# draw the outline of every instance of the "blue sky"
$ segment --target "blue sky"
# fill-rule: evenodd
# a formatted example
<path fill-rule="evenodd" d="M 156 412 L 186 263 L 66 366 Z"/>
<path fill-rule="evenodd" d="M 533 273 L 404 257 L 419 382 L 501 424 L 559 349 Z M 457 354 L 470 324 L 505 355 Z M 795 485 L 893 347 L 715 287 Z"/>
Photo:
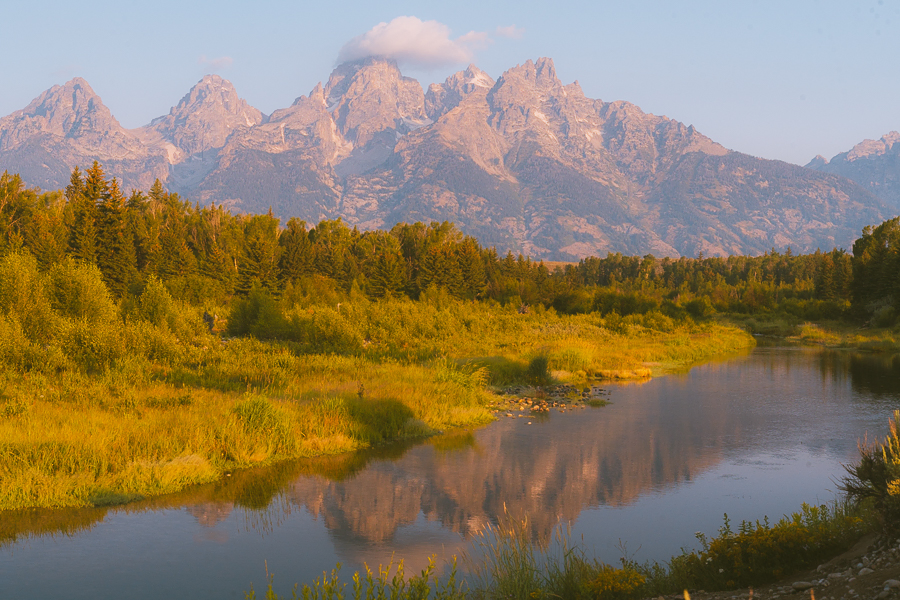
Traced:
<path fill-rule="evenodd" d="M 729 148 L 762 157 L 804 164 L 818 153 L 829 158 L 863 140 L 900 128 L 900 0 L 816 1 L 575 1 L 535 2 L 500 0 L 314 2 L 260 0 L 256 2 L 169 0 L 141 3 L 116 1 L 50 2 L 37 0 L 4 6 L 0 39 L 0 63 L 4 76 L 0 91 L 0 116 L 22 108 L 44 90 L 78 75 L 86 79 L 125 127 L 138 127 L 167 112 L 205 73 L 216 72 L 233 82 L 239 94 L 267 114 L 288 104 L 327 78 L 341 50 L 354 38 L 404 15 L 443 27 L 447 43 L 461 52 L 448 52 L 446 61 L 407 59 L 401 69 L 427 86 L 466 66 L 466 57 L 496 78 L 509 67 L 543 56 L 552 57 L 563 84 L 578 79 L 588 97 L 631 101 L 646 111 L 683 121 Z"/>

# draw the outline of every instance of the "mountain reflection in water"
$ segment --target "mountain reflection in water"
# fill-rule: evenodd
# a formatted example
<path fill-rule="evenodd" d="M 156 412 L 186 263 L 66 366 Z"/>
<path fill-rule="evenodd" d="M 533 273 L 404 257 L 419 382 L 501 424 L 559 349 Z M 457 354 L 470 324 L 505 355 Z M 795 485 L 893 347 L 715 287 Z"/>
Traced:
<path fill-rule="evenodd" d="M 8 513 L 3 515 L 0 542 L 15 549 L 28 537 L 58 533 L 76 537 L 113 513 L 154 513 L 167 509 L 186 511 L 201 528 L 253 533 L 262 548 L 277 538 L 258 561 L 280 554 L 294 557 L 281 568 L 292 582 L 312 578 L 335 556 L 350 568 L 388 562 L 393 554 L 406 560 L 407 572 L 423 568 L 430 553 L 445 557 L 464 550 L 473 535 L 505 513 L 528 516 L 532 535 L 546 539 L 558 523 L 574 523 L 574 532 L 604 560 L 613 561 L 621 554 L 608 552 L 619 537 L 640 550 L 637 559 L 666 560 L 682 546 L 691 546 L 693 531 L 716 532 L 726 510 L 734 520 L 781 516 L 807 502 L 830 500 L 842 464 L 854 460 L 858 438 L 885 435 L 889 412 L 900 405 L 900 362 L 897 358 L 799 348 L 758 348 L 752 354 L 706 364 L 685 373 L 648 381 L 641 385 L 609 385 L 611 405 L 537 417 L 505 418 L 473 432 L 456 432 L 416 444 L 396 445 L 367 452 L 294 462 L 239 472 L 215 484 L 118 508 Z M 292 538 L 281 532 L 299 527 L 297 519 L 323 524 L 333 547 L 327 553 L 299 534 Z M 205 543 L 232 544 L 231 536 L 201 536 Z"/>

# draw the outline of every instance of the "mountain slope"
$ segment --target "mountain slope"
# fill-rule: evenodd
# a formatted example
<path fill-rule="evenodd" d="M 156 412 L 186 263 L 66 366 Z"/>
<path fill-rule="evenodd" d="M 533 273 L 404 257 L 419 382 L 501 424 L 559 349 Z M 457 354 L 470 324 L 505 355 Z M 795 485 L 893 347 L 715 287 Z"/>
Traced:
<path fill-rule="evenodd" d="M 154 177 L 193 201 L 224 204 L 245 212 L 273 211 L 279 218 L 299 217 L 311 222 L 338 217 L 361 228 L 389 227 L 400 221 L 450 220 L 485 244 L 539 258 L 567 260 L 610 252 L 664 255 L 756 254 L 790 245 L 795 252 L 850 245 L 863 226 L 879 222 L 890 210 L 870 192 L 842 177 L 732 152 L 680 122 L 646 113 L 627 101 L 606 102 L 586 97 L 577 82 L 565 85 L 558 79 L 552 60 L 544 58 L 511 68 L 495 80 L 473 65 L 423 92 L 418 82 L 403 75 L 392 61 L 371 58 L 337 66 L 327 82 L 267 117 L 241 99 L 230 83 L 216 76 L 205 76 L 169 113 L 134 131 L 123 130 L 81 79 L 47 91 L 24 110 L 0 120 L 0 167 L 21 172 L 29 184 L 62 188 L 72 166 L 98 158 L 111 173 L 145 190 Z"/>
<path fill-rule="evenodd" d="M 854 181 L 880 198 L 893 209 L 893 214 L 900 214 L 900 133 L 892 131 L 878 140 L 865 140 L 848 151 L 837 155 L 829 161 L 819 155 L 806 166 L 816 170 L 840 175 Z"/>
<path fill-rule="evenodd" d="M 87 167 L 95 160 L 101 161 L 108 173 L 113 173 L 123 181 L 125 187 L 148 188 L 157 177 L 167 178 L 167 163 L 162 155 L 149 149 L 133 134 L 121 126 L 84 79 L 76 78 L 61 86 L 55 86 L 41 94 L 24 109 L 0 119 L 0 167 L 19 174 L 31 185 L 36 185 L 46 189 L 57 189 L 67 186 L 72 168 L 77 165 Z"/>

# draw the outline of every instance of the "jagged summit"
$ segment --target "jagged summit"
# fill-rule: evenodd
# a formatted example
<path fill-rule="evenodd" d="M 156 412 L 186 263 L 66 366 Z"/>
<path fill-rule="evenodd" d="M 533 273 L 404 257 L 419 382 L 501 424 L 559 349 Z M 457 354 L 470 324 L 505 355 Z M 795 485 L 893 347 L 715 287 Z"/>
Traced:
<path fill-rule="evenodd" d="M 30 139 L 33 135 L 46 134 L 73 139 L 85 137 L 96 137 L 96 133 L 110 133 L 116 130 L 124 131 L 108 109 L 86 81 L 80 77 L 72 79 L 63 85 L 55 85 L 38 96 L 24 109 L 13 113 L 0 121 L 0 150 L 7 150 Z"/>
<path fill-rule="evenodd" d="M 900 211 L 900 132 L 891 131 L 877 140 L 866 139 L 857 144 L 847 151 L 836 155 L 829 162 L 819 155 L 805 166 L 809 168 L 840 175 L 856 182 L 882 199 L 896 211 Z"/>
<path fill-rule="evenodd" d="M 790 245 L 795 252 L 848 245 L 863 226 L 882 220 L 887 210 L 874 196 L 846 179 L 775 161 L 766 161 L 727 150 L 695 129 L 668 117 L 649 114 L 627 101 L 606 102 L 586 97 L 578 83 L 561 83 L 552 60 L 546 57 L 514 66 L 494 79 L 473 64 L 423 91 L 418 81 L 403 75 L 394 61 L 373 57 L 337 65 L 325 83 L 267 117 L 240 98 L 231 83 L 214 74 L 202 78 L 166 115 L 135 131 L 124 130 L 82 79 L 51 88 L 24 109 L 0 120 L 0 168 L 20 173 L 27 182 L 51 189 L 65 186 L 73 165 L 85 166 L 97 159 L 127 187 L 147 189 L 158 176 L 169 189 L 201 203 L 213 202 L 251 213 L 271 209 L 281 218 L 299 217 L 311 223 L 339 217 L 361 229 L 390 226 L 399 221 L 451 221 L 486 245 L 547 259 L 568 260 L 611 252 L 664 255 L 754 254 Z M 900 148 L 891 133 L 848 164 L 861 165 L 872 159 L 895 160 Z"/>
<path fill-rule="evenodd" d="M 218 75 L 206 75 L 170 110 L 169 114 L 155 119 L 139 133 L 147 144 L 165 146 L 171 162 L 181 162 L 185 157 L 223 147 L 234 130 L 241 128 L 250 128 L 263 122 L 265 118 L 261 112 L 239 97 L 233 85 Z"/>
<path fill-rule="evenodd" d="M 425 96 L 425 111 L 430 119 L 435 120 L 457 106 L 467 96 L 477 91 L 488 91 L 495 85 L 495 81 L 486 73 L 471 63 L 466 70 L 458 72 L 450 76 L 441 84 L 431 84 Z"/>

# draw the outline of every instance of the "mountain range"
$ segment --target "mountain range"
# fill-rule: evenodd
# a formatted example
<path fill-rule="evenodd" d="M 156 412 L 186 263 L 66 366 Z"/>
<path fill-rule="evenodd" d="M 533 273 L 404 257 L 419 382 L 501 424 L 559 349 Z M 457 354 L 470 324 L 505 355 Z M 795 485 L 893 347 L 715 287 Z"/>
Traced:
<path fill-rule="evenodd" d="M 895 215 L 900 213 L 900 133 L 893 131 L 876 140 L 865 140 L 852 148 L 848 152 L 840 153 L 829 161 L 820 155 L 805 166 L 820 171 L 836 174 L 849 178 L 879 197 L 891 207 Z"/>
<path fill-rule="evenodd" d="M 311 223 L 338 218 L 361 229 L 388 228 L 398 222 L 449 220 L 484 244 L 542 259 L 569 260 L 612 252 L 656 256 L 754 254 L 790 246 L 796 253 L 850 245 L 864 225 L 879 223 L 899 208 L 898 144 L 866 153 L 892 165 L 894 175 L 873 181 L 868 164 L 847 156 L 806 168 L 731 151 L 679 121 L 646 113 L 625 101 L 606 102 L 586 97 L 577 82 L 563 85 L 550 58 L 517 65 L 495 80 L 473 65 L 426 90 L 389 60 L 370 58 L 337 66 L 328 79 L 288 107 L 265 115 L 240 98 L 232 84 L 216 75 L 205 76 L 168 113 L 133 131 L 123 128 L 86 82 L 78 78 L 45 91 L 25 108 L 0 119 L 0 169 L 20 174 L 28 185 L 55 190 L 66 186 L 73 166 L 87 167 L 96 159 L 127 188 L 148 189 L 155 179 L 194 202 L 223 204 L 241 212 L 272 212 L 280 218 L 299 217 Z M 853 183 L 858 171 L 874 183 Z"/>

